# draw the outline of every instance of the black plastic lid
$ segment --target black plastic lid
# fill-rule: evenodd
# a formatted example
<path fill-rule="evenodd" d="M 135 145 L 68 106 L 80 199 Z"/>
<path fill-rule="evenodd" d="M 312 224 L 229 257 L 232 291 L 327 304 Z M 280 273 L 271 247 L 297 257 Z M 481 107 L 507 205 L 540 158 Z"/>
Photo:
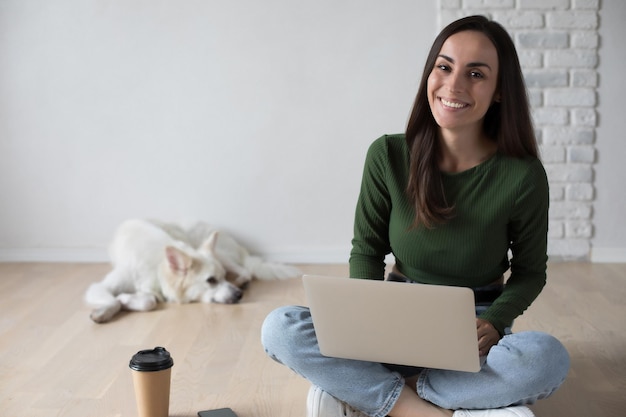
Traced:
<path fill-rule="evenodd" d="M 133 356 L 129 364 L 130 368 L 137 371 L 145 371 L 147 372 L 164 370 L 173 366 L 173 360 L 171 357 L 169 352 L 163 347 L 156 347 L 153 349 L 139 351 Z"/>

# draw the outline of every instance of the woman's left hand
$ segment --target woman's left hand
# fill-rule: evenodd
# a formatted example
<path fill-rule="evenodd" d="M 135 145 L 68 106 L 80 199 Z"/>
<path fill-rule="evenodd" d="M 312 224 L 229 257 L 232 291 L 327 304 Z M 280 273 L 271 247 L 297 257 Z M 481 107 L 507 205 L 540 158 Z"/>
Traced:
<path fill-rule="evenodd" d="M 480 356 L 486 356 L 493 345 L 497 344 L 500 339 L 500 335 L 493 325 L 489 322 L 485 320 L 477 318 L 476 320 L 477 326 L 478 341 L 479 353 Z"/>

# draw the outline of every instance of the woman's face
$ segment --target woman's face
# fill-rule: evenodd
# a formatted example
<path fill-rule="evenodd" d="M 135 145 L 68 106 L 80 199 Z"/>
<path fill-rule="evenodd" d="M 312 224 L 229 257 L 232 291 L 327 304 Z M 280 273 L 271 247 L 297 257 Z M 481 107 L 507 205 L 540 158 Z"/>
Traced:
<path fill-rule="evenodd" d="M 428 98 L 431 111 L 437 123 L 441 129 L 460 132 L 464 129 L 482 129 L 482 121 L 487 111 L 493 102 L 499 98 L 496 91 L 498 75 L 498 60 L 496 48 L 490 40 L 481 32 L 473 31 L 462 31 L 450 36 L 443 44 L 427 81 Z"/>

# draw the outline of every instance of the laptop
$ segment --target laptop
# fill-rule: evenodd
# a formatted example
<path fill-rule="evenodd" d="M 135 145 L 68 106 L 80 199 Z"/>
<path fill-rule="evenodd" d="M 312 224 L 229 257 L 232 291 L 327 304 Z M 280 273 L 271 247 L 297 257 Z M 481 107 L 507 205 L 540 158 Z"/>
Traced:
<path fill-rule="evenodd" d="M 360 279 L 354 279 L 313 275 L 303 275 L 303 282 L 305 295 L 311 314 L 321 353 L 325 356 L 411 366 L 473 372 L 480 371 L 473 291 L 469 288 Z"/>

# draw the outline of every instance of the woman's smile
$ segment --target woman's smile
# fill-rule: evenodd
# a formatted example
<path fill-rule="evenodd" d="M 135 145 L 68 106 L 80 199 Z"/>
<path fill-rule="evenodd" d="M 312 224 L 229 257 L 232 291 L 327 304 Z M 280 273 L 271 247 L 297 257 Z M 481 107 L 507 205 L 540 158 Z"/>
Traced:
<path fill-rule="evenodd" d="M 454 109 L 461 109 L 469 106 L 469 104 L 458 101 L 450 100 L 445 99 L 441 97 L 439 97 L 440 102 L 442 103 L 444 107 L 446 107 Z"/>

